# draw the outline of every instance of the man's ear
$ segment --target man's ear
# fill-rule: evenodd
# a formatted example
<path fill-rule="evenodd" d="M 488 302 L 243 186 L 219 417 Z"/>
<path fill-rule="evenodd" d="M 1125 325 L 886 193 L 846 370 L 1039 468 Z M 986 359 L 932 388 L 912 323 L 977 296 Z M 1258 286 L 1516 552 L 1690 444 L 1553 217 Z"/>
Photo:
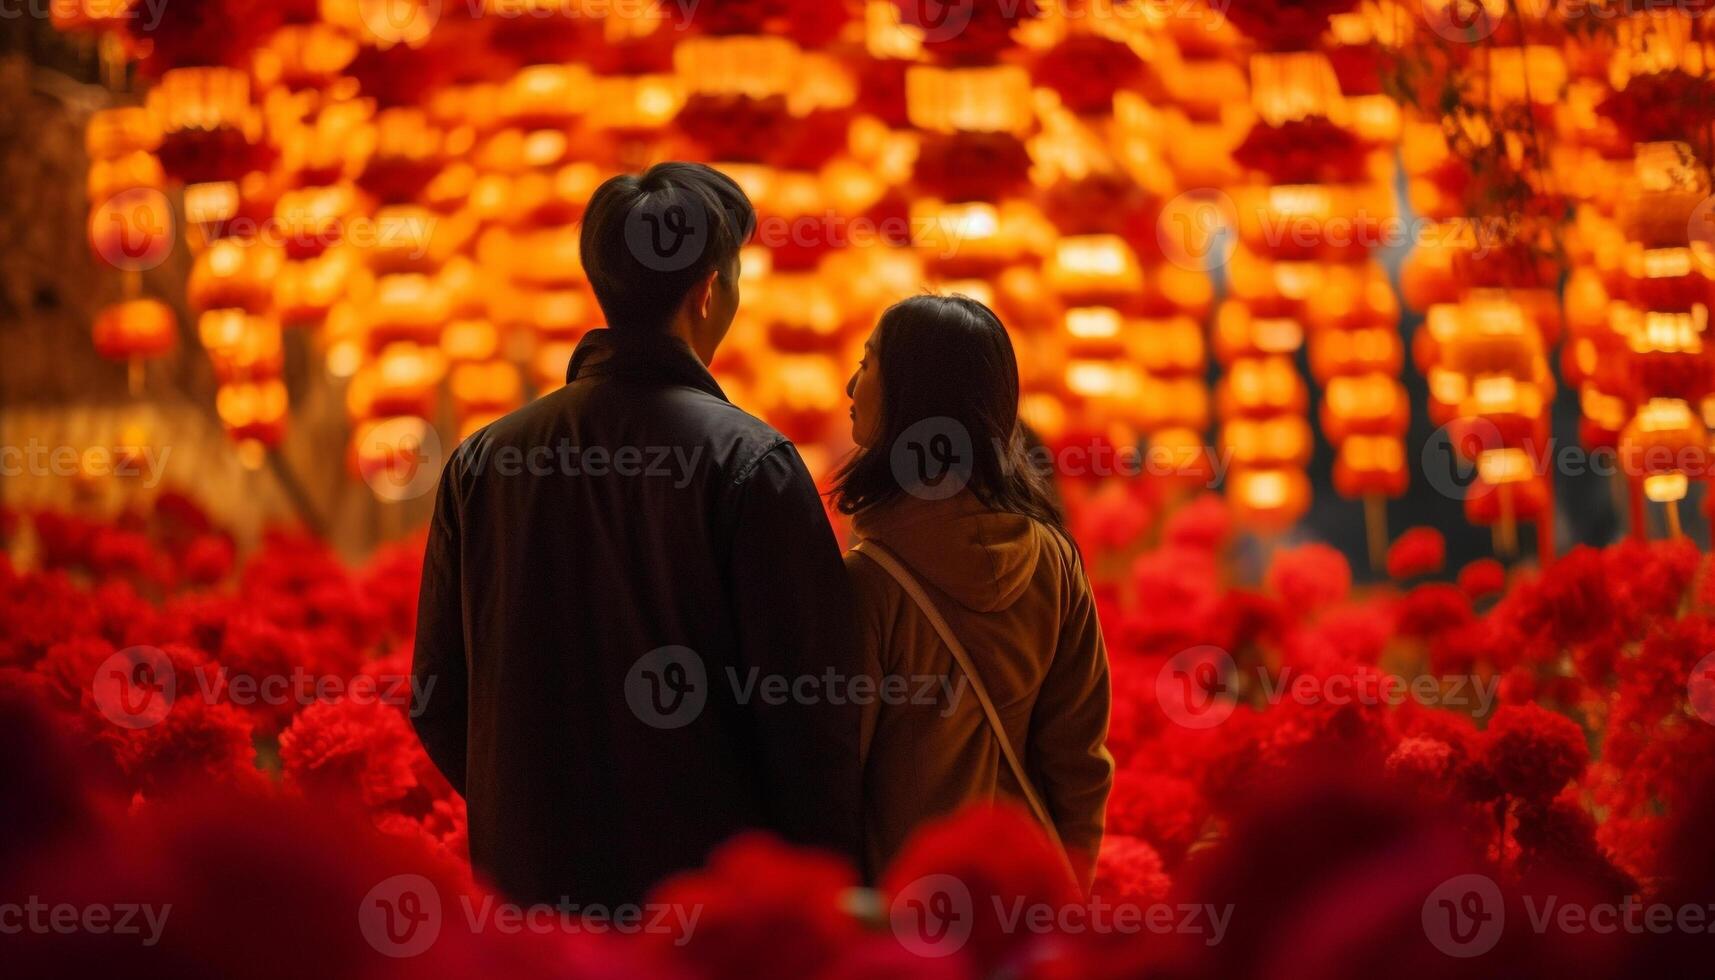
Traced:
<path fill-rule="evenodd" d="M 707 319 L 710 314 L 714 289 L 714 282 L 719 273 L 718 268 L 710 271 L 707 275 L 695 289 L 696 304 L 702 318 Z"/>

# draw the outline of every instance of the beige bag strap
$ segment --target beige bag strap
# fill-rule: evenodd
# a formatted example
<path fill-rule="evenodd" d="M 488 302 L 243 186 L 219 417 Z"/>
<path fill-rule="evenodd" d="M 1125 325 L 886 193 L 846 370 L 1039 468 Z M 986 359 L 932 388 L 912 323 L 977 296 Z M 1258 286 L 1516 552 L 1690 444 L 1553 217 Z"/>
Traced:
<path fill-rule="evenodd" d="M 985 714 L 1005 758 L 1031 809 L 1063 857 L 1065 849 L 1050 814 L 1027 774 L 1011 743 L 1000 717 L 967 651 L 917 579 L 887 548 L 867 540 L 858 543 L 853 549 L 875 562 L 895 580 L 922 611 L 951 652 L 966 677 Z"/>

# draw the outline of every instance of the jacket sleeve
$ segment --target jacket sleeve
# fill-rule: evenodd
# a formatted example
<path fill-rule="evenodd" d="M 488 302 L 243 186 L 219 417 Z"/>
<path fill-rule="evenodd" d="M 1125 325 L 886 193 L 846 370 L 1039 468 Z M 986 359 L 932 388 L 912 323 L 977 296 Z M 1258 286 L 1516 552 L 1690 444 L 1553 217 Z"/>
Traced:
<path fill-rule="evenodd" d="M 1104 827 L 1105 807 L 1113 779 L 1114 763 L 1105 746 L 1111 701 L 1108 661 L 1091 591 L 1080 565 L 1073 563 L 1070 572 L 1071 601 L 1057 649 L 1034 708 L 1029 737 L 1028 766 L 1040 781 L 1040 790 L 1086 892 L 1091 885 Z"/>
<path fill-rule="evenodd" d="M 861 827 L 860 707 L 851 701 L 851 681 L 862 669 L 854 638 L 850 591 L 842 558 L 813 481 L 791 443 L 783 443 L 766 453 L 739 487 L 732 553 L 733 606 L 737 625 L 739 669 L 789 678 L 788 696 L 774 703 L 758 698 L 749 703 L 762 756 L 758 759 L 775 831 L 795 843 L 822 847 L 848 856 L 862 868 Z"/>
<path fill-rule="evenodd" d="M 461 586 L 460 525 L 457 472 L 459 459 L 455 456 L 445 467 L 438 488 L 424 559 L 414 648 L 411 717 L 415 729 L 429 757 L 462 796 L 466 790 L 468 674 Z"/>

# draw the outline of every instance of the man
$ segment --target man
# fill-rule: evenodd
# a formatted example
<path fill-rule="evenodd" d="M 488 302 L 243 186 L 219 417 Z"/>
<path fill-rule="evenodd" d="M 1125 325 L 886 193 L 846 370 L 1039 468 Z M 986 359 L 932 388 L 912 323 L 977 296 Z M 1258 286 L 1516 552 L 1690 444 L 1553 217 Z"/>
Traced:
<path fill-rule="evenodd" d="M 581 235 L 581 261 L 609 327 L 588 333 L 570 359 L 566 385 L 475 433 L 453 454 L 441 478 L 426 552 L 415 652 L 415 726 L 431 758 L 468 801 L 471 858 L 476 869 L 517 902 L 636 903 L 665 874 L 700 865 L 716 844 L 747 827 L 770 830 L 793 842 L 859 855 L 859 710 L 833 685 L 858 675 L 843 563 L 815 487 L 794 447 L 778 432 L 729 403 L 706 367 L 731 325 L 739 300 L 739 248 L 756 221 L 749 201 L 734 180 L 701 164 L 667 163 L 604 182 L 588 203 Z"/>

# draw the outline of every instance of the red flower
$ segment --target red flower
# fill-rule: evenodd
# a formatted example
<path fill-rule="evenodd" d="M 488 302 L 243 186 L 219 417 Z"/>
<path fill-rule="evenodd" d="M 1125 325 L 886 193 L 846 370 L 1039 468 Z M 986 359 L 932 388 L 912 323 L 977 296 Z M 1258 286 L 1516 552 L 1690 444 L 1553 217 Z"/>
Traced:
<path fill-rule="evenodd" d="M 1145 907 L 1164 901 L 1171 888 L 1171 880 L 1163 871 L 1161 858 L 1149 844 L 1141 839 L 1111 832 L 1104 837 L 1098 860 L 1094 892 L 1114 904 Z"/>
<path fill-rule="evenodd" d="M 1417 527 L 1406 530 L 1389 548 L 1386 557 L 1387 571 L 1390 577 L 1401 580 L 1438 572 L 1442 569 L 1445 559 L 1445 539 L 1439 531 L 1428 527 Z"/>
<path fill-rule="evenodd" d="M 1484 558 L 1475 560 L 1469 563 L 1458 573 L 1458 587 L 1473 599 L 1479 599 L 1502 591 L 1506 585 L 1506 569 L 1497 560 Z"/>
<path fill-rule="evenodd" d="M 879 884 L 889 905 L 897 935 L 920 941 L 932 951 L 939 940 L 922 932 L 921 907 L 934 907 L 939 896 L 952 894 L 960 905 L 969 896 L 971 927 L 963 948 L 984 976 L 998 971 L 1029 937 L 1008 926 L 1001 916 L 1003 910 L 1040 905 L 1057 910 L 1079 900 L 1079 889 L 1040 826 L 1028 812 L 1014 805 L 972 805 L 945 819 L 923 825 L 909 839 Z"/>
<path fill-rule="evenodd" d="M 649 898 L 650 904 L 702 909 L 692 935 L 668 937 L 677 953 L 709 980 L 785 980 L 820 975 L 861 938 L 860 924 L 841 905 L 858 882 L 855 872 L 845 861 L 825 853 L 793 847 L 762 834 L 745 834 L 730 840 L 713 853 L 706 868 L 676 875 L 657 887 Z"/>
<path fill-rule="evenodd" d="M 1338 550 L 1325 544 L 1311 543 L 1277 552 L 1266 573 L 1267 586 L 1279 597 L 1287 609 L 1305 615 L 1324 607 L 1344 600 L 1350 590 L 1351 574 L 1349 563 Z"/>
<path fill-rule="evenodd" d="M 1239 31 L 1267 50 L 1299 50 L 1313 48 L 1333 15 L 1348 12 L 1358 6 L 1357 0 L 1249 0 L 1222 8 L 1227 19 Z"/>
<path fill-rule="evenodd" d="M 1505 706 L 1497 710 L 1484 733 L 1484 758 L 1503 792 L 1531 801 L 1546 801 L 1553 798 L 1567 783 L 1580 775 L 1590 759 L 1584 730 L 1565 716 L 1533 704 Z"/>
<path fill-rule="evenodd" d="M 1116 773 L 1107 806 L 1107 827 L 1111 833 L 1131 836 L 1148 843 L 1157 859 L 1176 864 L 1198 837 L 1208 809 L 1193 783 L 1183 778 L 1134 768 L 1121 768 Z"/>
<path fill-rule="evenodd" d="M 315 703 L 302 711 L 280 737 L 280 756 L 284 778 L 310 798 L 343 802 L 359 801 L 370 807 L 384 807 L 400 802 L 419 785 L 413 767 L 412 748 L 421 748 L 404 715 L 388 706 L 369 699 L 345 699 Z"/>
<path fill-rule="evenodd" d="M 260 786 L 264 779 L 256 769 L 251 725 L 245 715 L 227 703 L 211 702 L 181 685 L 178 696 L 159 724 L 135 729 L 108 726 L 101 734 L 120 770 L 146 795 L 222 792 L 222 788 Z"/>
<path fill-rule="evenodd" d="M 1353 182 L 1361 178 L 1365 164 L 1365 148 L 1354 134 L 1322 117 L 1291 121 L 1279 126 L 1256 123 L 1232 154 L 1234 162 L 1245 168 L 1260 171 L 1274 182 L 1284 184 Z"/>
<path fill-rule="evenodd" d="M 1444 631 L 1470 623 L 1474 615 L 1469 597 L 1457 587 L 1444 583 L 1428 583 L 1410 590 L 1400 601 L 1397 608 L 1397 631 L 1401 636 L 1432 637 Z"/>
<path fill-rule="evenodd" d="M 1038 83 L 1056 91 L 1068 109 L 1079 114 L 1111 111 L 1115 92 L 1141 83 L 1144 73 L 1144 63 L 1126 43 L 1093 34 L 1072 34 L 1036 61 L 1035 73 Z"/>
<path fill-rule="evenodd" d="M 1164 543 L 1214 551 L 1223 545 L 1231 533 L 1232 524 L 1230 514 L 1223 498 L 1213 493 L 1204 493 L 1171 514 L 1166 521 L 1163 534 Z"/>

